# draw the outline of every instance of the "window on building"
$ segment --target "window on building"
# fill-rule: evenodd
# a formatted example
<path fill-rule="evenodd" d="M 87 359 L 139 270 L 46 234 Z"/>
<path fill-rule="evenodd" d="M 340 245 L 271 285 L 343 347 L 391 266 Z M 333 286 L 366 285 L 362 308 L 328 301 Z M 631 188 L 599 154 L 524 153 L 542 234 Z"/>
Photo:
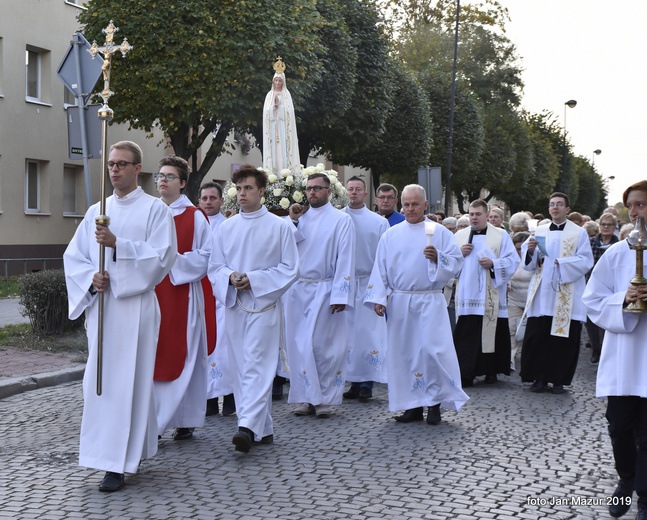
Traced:
<path fill-rule="evenodd" d="M 37 51 L 26 50 L 26 97 L 31 100 L 40 101 L 41 89 L 41 70 L 40 55 Z"/>
<path fill-rule="evenodd" d="M 40 165 L 39 161 L 27 160 L 26 164 L 25 183 L 25 213 L 36 213 L 40 212 L 40 186 L 41 182 L 40 175 Z"/>
<path fill-rule="evenodd" d="M 80 202 L 80 195 L 82 195 L 83 187 L 83 168 L 71 165 L 66 165 L 64 168 L 63 191 L 63 214 L 67 216 L 72 215 L 79 215 L 85 213 Z"/>
<path fill-rule="evenodd" d="M 50 60 L 50 52 L 45 50 L 30 46 L 27 46 L 25 53 L 26 87 L 26 101 L 47 104 L 51 101 L 50 92 L 50 71 L 51 67 Z"/>
<path fill-rule="evenodd" d="M 0 98 L 3 97 L 3 78 L 4 60 L 3 43 L 3 39 L 4 38 L 0 37 Z"/>

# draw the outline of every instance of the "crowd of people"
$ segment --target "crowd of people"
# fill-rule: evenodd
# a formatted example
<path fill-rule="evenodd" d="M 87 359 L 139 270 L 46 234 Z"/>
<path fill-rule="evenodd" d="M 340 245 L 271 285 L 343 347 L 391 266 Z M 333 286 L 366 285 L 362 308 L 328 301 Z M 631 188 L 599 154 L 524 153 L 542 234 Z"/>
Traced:
<path fill-rule="evenodd" d="M 227 220 L 221 213 L 222 187 L 212 182 L 202 185 L 198 208 L 183 194 L 190 172 L 187 162 L 173 155 L 162 158 L 156 178 L 159 198 L 145 194 L 136 184 L 142 161 L 140 147 L 126 140 L 112 145 L 107 163 L 114 192 L 106 201 L 109 224 L 100 219 L 98 204 L 89 209 L 64 255 L 71 319 L 86 313 L 89 346 L 79 464 L 107 472 L 98 489 L 111 493 L 124 487 L 124 473 L 136 473 L 141 460 L 156 454 L 159 438 L 171 429 L 174 441 L 190 440 L 209 414 L 220 413 L 238 416 L 232 440 L 235 450 L 246 454 L 257 444 L 273 443 L 272 400 L 282 398 L 284 381 L 289 380 L 288 400 L 296 416 L 330 417 L 345 399 L 371 400 L 374 381 L 387 384 L 389 409 L 397 422 L 441 423 L 443 409 L 458 411 L 470 399 L 464 391 L 475 384 L 491 385 L 517 371 L 531 392 L 565 393 L 576 371 L 583 323 L 587 325 L 592 362 L 599 363 L 597 396 L 608 398 L 607 416 L 619 481 L 609 513 L 617 518 L 628 511 L 634 489 L 639 496 L 639 514 L 647 515 L 647 380 L 642 375 L 647 359 L 639 339 L 647 327 L 645 318 L 622 311 L 629 303 L 647 299 L 647 288 L 629 284 L 635 270 L 635 253 L 630 249 L 614 207 L 594 221 L 571 211 L 569 196 L 558 191 L 549 197 L 548 218 L 520 211 L 506 221 L 503 209 L 479 199 L 470 202 L 467 215 L 429 214 L 425 189 L 417 184 L 405 186 L 400 196 L 393 185 L 383 184 L 376 189 L 376 212 L 365 205 L 370 194 L 362 177 L 347 179 L 348 206 L 341 211 L 330 205 L 331 187 L 327 174 L 310 174 L 305 187 L 307 203 L 293 204 L 284 218 L 272 214 L 262 203 L 269 180 L 264 170 L 244 164 L 232 176 L 240 211 Z M 623 200 L 632 221 L 647 216 L 647 183 L 629 186 Z M 99 243 L 105 247 L 105 272 L 99 272 Z M 95 385 L 101 367 L 106 376 L 100 393 Z M 96 325 L 104 323 L 101 339 Z"/>

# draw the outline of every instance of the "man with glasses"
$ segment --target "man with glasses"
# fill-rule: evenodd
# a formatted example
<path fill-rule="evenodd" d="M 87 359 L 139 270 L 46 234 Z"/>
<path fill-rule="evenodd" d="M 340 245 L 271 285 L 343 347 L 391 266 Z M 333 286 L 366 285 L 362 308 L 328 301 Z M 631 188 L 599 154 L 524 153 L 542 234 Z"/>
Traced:
<path fill-rule="evenodd" d="M 386 355 L 386 323 L 371 310 L 363 305 L 363 301 L 374 261 L 379 239 L 390 226 L 386 220 L 368 209 L 364 202 L 368 194 L 364 180 L 354 175 L 345 183 L 350 204 L 342 210 L 351 215 L 356 233 L 355 264 L 356 283 L 355 288 L 355 305 L 346 311 L 348 321 L 349 333 L 348 359 L 346 379 L 351 382 L 351 388 L 342 395 L 346 399 L 357 399 L 363 403 L 371 398 L 374 381 L 386 383 L 385 359 Z"/>
<path fill-rule="evenodd" d="M 177 441 L 192 439 L 194 428 L 203 426 L 206 408 L 207 373 L 205 369 L 207 355 L 214 351 L 216 341 L 215 314 L 215 301 L 207 278 L 206 292 L 202 282 L 206 278 L 212 238 L 208 221 L 204 213 L 195 207 L 183 192 L 187 184 L 190 170 L 187 161 L 180 157 L 170 155 L 160 159 L 157 185 L 162 201 L 169 206 L 174 218 L 178 243 L 178 256 L 171 271 L 155 289 L 159 302 L 162 317 L 156 357 L 154 385 L 158 426 L 158 435 L 162 436 L 167 429 L 174 428 L 173 439 Z"/>
<path fill-rule="evenodd" d="M 124 473 L 136 473 L 142 459 L 152 457 L 157 451 L 157 435 L 155 405 L 153 394 L 153 376 L 160 321 L 160 314 L 154 288 L 168 273 L 176 260 L 177 248 L 175 228 L 170 210 L 161 200 L 146 194 L 137 184 L 137 178 L 142 168 L 142 154 L 139 146 L 127 140 L 112 145 L 108 158 L 109 176 L 115 192 L 106 201 L 106 213 L 111 220 L 106 227 L 96 223 L 100 208 L 98 203 L 89 208 L 64 254 L 64 261 L 70 318 L 75 319 L 85 312 L 89 351 L 83 386 L 84 403 L 78 464 L 107 472 L 98 490 L 106 492 L 115 492 L 124 487 Z M 102 392 L 97 396 L 98 292 L 104 297 Z M 99 273 L 99 244 L 105 245 L 105 274 Z"/>
<path fill-rule="evenodd" d="M 290 373 L 290 391 L 287 402 L 302 403 L 295 411 L 295 415 L 314 415 L 327 418 L 332 412 L 332 406 L 341 404 L 345 381 L 346 358 L 348 350 L 348 335 L 345 308 L 354 305 L 355 267 L 355 231 L 351 217 L 344 212 L 336 209 L 329 202 L 331 194 L 330 180 L 326 174 L 316 172 L 307 178 L 306 193 L 310 208 L 304 213 L 301 205 L 295 204 L 290 207 L 290 216 L 297 227 L 297 239 L 301 276 L 286 294 L 285 311 L 287 349 Z"/>
<path fill-rule="evenodd" d="M 582 324 L 586 319 L 586 311 L 582 302 L 582 295 L 585 285 L 585 276 L 594 264 L 589 237 L 584 229 L 567 219 L 570 209 L 568 196 L 559 192 L 551 194 L 549 201 L 549 212 L 553 222 L 538 227 L 535 232 L 522 247 L 521 257 L 524 269 L 535 272 L 530 283 L 525 313 L 528 317 L 522 350 L 520 374 L 524 382 L 532 381 L 531 392 L 543 392 L 549 390 L 548 383 L 552 383 L 552 394 L 564 393 L 564 385 L 570 385 L 577 365 Z"/>
<path fill-rule="evenodd" d="M 397 189 L 392 185 L 387 183 L 383 183 L 376 189 L 376 197 L 377 213 L 387 219 L 390 226 L 397 224 L 405 220 L 405 216 L 397 211 L 398 193 Z"/>

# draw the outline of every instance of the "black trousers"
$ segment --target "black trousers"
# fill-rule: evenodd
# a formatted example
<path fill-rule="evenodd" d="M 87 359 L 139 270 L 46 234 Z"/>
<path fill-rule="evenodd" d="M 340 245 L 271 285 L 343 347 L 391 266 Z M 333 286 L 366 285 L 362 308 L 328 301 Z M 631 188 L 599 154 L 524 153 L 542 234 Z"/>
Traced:
<path fill-rule="evenodd" d="M 609 396 L 608 399 L 606 415 L 616 468 L 619 477 L 623 479 L 634 480 L 634 487 L 641 502 L 647 502 L 647 399 L 635 396 Z"/>

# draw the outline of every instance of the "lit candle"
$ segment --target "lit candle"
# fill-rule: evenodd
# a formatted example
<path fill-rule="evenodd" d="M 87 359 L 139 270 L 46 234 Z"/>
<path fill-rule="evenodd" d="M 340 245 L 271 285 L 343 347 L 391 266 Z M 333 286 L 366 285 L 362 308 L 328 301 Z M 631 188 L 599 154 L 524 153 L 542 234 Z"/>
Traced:
<path fill-rule="evenodd" d="M 529 232 L 533 237 L 535 234 L 538 223 L 538 219 L 529 219 L 527 222 Z"/>
<path fill-rule="evenodd" d="M 427 245 L 432 245 L 432 239 L 435 232 L 435 230 L 437 223 L 432 221 L 425 221 L 425 233 L 427 237 Z"/>

